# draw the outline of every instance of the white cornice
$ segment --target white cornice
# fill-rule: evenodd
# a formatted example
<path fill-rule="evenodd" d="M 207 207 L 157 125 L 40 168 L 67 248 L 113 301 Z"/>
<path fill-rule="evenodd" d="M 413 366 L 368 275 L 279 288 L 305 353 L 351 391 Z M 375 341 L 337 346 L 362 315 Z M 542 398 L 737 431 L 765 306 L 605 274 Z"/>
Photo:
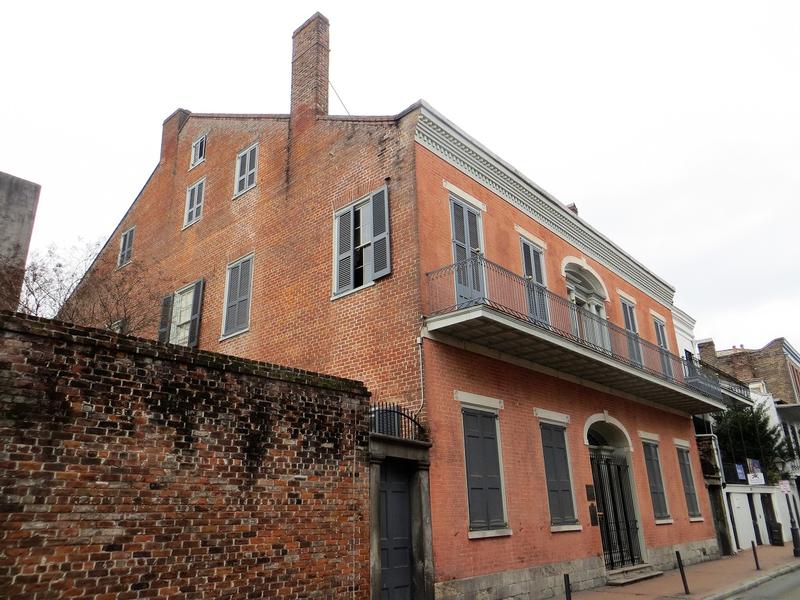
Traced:
<path fill-rule="evenodd" d="M 675 291 L 672 286 L 657 276 L 507 163 L 489 151 L 425 103 L 420 103 L 420 112 L 415 134 L 416 141 L 504 199 L 585 253 L 601 263 L 647 294 L 657 299 L 665 305 L 671 307 Z"/>

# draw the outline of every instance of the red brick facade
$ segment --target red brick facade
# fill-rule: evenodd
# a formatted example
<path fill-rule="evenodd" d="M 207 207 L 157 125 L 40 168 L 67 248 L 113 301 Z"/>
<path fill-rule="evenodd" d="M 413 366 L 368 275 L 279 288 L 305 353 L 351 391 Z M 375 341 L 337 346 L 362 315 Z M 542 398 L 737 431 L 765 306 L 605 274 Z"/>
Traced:
<path fill-rule="evenodd" d="M 520 228 L 543 242 L 547 288 L 566 297 L 565 262 L 570 260 L 593 272 L 606 288 L 605 312 L 610 322 L 623 326 L 621 298 L 633 300 L 640 338 L 657 344 L 653 318 L 664 320 L 669 351 L 678 352 L 669 301 L 657 298 L 619 268 L 584 250 L 493 191 L 486 183 L 420 143 L 418 129 L 423 103 L 393 117 L 332 117 L 327 115 L 327 22 L 317 16 L 295 33 L 291 115 L 202 115 L 179 111 L 165 122 L 161 161 L 152 177 L 112 237 L 89 277 L 124 277 L 126 268 L 114 269 L 120 233 L 136 225 L 134 260 L 151 264 L 169 278 L 165 295 L 198 278 L 206 280 L 199 341 L 200 348 L 362 379 L 377 401 L 394 401 L 420 412 L 431 434 L 430 496 L 436 585 L 511 570 L 602 555 L 599 530 L 590 525 L 585 489 L 592 481 L 584 427 L 590 416 L 606 414 L 621 424 L 629 436 L 636 506 L 645 544 L 652 557 L 671 554 L 670 548 L 693 543 L 713 545 L 714 533 L 689 416 L 609 392 L 585 383 L 457 348 L 426 337 L 423 317 L 430 309 L 426 273 L 454 262 L 448 182 L 486 206 L 481 216 L 485 258 L 521 274 Z M 457 390 L 503 400 L 499 416 L 505 496 L 511 534 L 488 539 L 467 539 L 469 530 L 462 418 L 454 394 Z M 347 295 L 333 296 L 334 212 L 386 184 L 388 190 L 391 233 L 391 274 Z M 567 436 L 579 530 L 551 532 L 544 481 L 541 441 L 534 407 L 568 414 Z M 221 339 L 226 264 L 253 252 L 253 303 L 248 331 Z M 655 524 L 639 430 L 658 435 L 671 523 Z M 688 440 L 702 518 L 689 522 L 674 440 Z M 235 154 L 258 142 L 257 186 L 233 199 Z M 206 176 L 206 200 L 201 221 L 182 229 L 186 188 Z M 192 143 L 201 135 L 207 134 L 206 160 L 189 170 Z M 485 597 L 500 598 L 504 592 L 495 590 Z"/>
<path fill-rule="evenodd" d="M 356 382 L 210 353 L 165 346 L 135 338 L 117 337 L 106 332 L 2 313 L 0 317 L 0 493 L 3 518 L 0 522 L 0 597 L 10 600 L 73 598 L 131 600 L 139 598 L 367 598 L 369 581 L 367 425 L 368 393 Z"/>

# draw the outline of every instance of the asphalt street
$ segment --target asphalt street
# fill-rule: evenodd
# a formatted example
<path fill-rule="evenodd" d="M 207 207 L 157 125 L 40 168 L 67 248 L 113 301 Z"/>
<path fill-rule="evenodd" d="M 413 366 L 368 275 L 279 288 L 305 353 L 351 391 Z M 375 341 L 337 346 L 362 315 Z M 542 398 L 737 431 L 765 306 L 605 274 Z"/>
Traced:
<path fill-rule="evenodd" d="M 800 571 L 794 571 L 770 581 L 756 588 L 735 596 L 735 600 L 800 600 Z"/>

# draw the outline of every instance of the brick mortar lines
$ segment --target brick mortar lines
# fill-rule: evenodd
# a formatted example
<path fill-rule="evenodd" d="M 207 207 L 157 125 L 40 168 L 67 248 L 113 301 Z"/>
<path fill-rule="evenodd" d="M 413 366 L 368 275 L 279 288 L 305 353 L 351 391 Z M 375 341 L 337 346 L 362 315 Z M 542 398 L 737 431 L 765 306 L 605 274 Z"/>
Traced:
<path fill-rule="evenodd" d="M 370 393 L 362 382 L 264 362 L 245 359 L 220 353 L 190 349 L 156 342 L 148 339 L 115 334 L 106 330 L 81 326 L 2 310 L 0 314 L 0 331 L 6 331 L 38 337 L 58 340 L 67 343 L 84 344 L 88 346 L 125 352 L 140 356 L 153 358 L 216 370 L 256 376 L 274 380 L 331 390 L 348 392 L 356 395 L 369 397 Z"/>

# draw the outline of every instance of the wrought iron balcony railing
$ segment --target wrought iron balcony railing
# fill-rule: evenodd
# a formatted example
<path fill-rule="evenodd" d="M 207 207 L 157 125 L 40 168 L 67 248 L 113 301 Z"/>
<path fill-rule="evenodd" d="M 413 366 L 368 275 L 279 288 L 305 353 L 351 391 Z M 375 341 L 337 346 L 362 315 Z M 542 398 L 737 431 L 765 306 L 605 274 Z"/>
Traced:
<path fill-rule="evenodd" d="M 429 310 L 426 316 L 430 317 L 450 313 L 474 306 L 484 305 L 538 328 L 548 331 L 632 367 L 711 398 L 722 399 L 722 392 L 718 375 L 696 360 L 686 360 L 626 330 L 558 295 L 538 284 L 480 256 L 477 256 L 427 273 Z"/>
<path fill-rule="evenodd" d="M 370 433 L 374 433 L 402 439 L 424 442 L 428 440 L 427 433 L 423 425 L 406 409 L 396 404 L 390 403 L 378 403 L 370 408 Z"/>

